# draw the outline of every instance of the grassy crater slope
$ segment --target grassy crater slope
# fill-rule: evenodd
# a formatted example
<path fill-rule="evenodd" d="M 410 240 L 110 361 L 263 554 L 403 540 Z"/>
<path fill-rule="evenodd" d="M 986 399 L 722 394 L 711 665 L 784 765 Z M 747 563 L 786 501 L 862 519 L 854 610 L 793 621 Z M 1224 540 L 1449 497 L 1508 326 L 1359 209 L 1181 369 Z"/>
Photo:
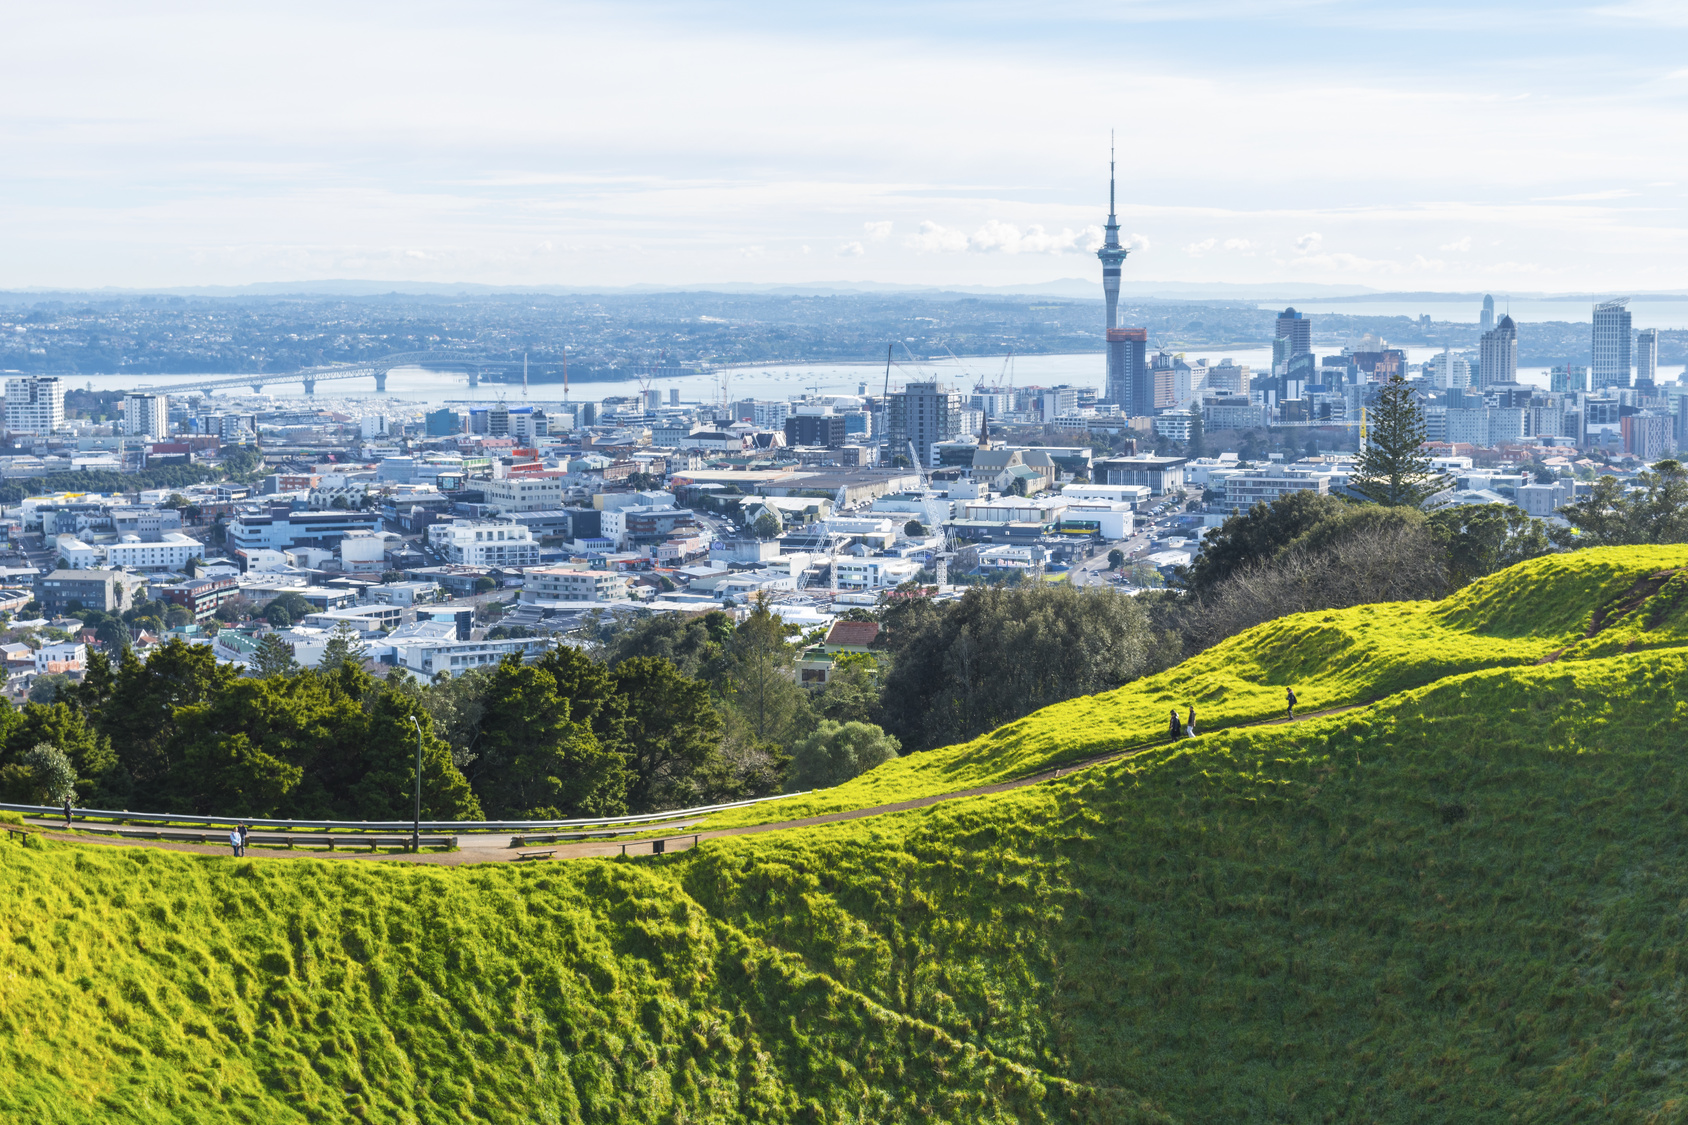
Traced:
<path fill-rule="evenodd" d="M 1688 618 L 1681 597 L 1688 580 L 1688 547 L 1610 548 L 1547 556 L 1492 575 L 1439 602 L 1388 603 L 1286 616 L 1242 633 L 1166 671 L 1109 692 L 1058 703 L 965 744 L 905 756 L 839 787 L 711 817 L 703 826 L 717 828 L 767 823 L 873 806 L 993 784 L 1123 748 L 1165 740 L 1170 710 L 1196 707 L 1199 728 L 1208 731 L 1283 716 L 1286 688 L 1294 687 L 1301 713 L 1360 704 L 1455 674 L 1486 668 L 1525 666 L 1549 657 L 1572 660 L 1661 645 L 1688 644 Z"/>
<path fill-rule="evenodd" d="M 1498 638 L 1540 616 L 1565 644 L 1557 660 L 1461 670 L 1361 709 L 1298 724 L 1222 731 L 1023 790 L 811 830 L 726 839 L 664 859 L 454 869 L 311 860 L 244 860 L 34 841 L 0 849 L 0 1119 L 51 1121 L 751 1121 L 1675 1120 L 1687 1116 L 1688 765 L 1680 749 L 1688 698 L 1688 646 L 1678 648 L 1675 578 L 1589 578 L 1584 609 L 1552 618 L 1510 592 L 1438 609 L 1482 618 Z"/>

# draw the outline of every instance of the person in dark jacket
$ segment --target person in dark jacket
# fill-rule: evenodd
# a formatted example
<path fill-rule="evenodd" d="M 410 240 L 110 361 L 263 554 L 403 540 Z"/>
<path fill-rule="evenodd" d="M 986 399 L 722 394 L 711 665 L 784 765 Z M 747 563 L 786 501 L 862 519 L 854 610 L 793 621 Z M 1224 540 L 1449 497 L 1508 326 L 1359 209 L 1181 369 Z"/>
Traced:
<path fill-rule="evenodd" d="M 1294 709 L 1297 702 L 1297 698 L 1292 687 L 1286 687 L 1287 717 L 1293 721 L 1294 715 Z"/>
<path fill-rule="evenodd" d="M 1182 728 L 1176 708 L 1170 710 L 1169 733 L 1169 737 L 1176 742 L 1181 736 Z"/>
<path fill-rule="evenodd" d="M 242 822 L 238 827 L 240 838 L 242 854 L 248 845 L 248 838 L 250 834 L 250 828 Z"/>
<path fill-rule="evenodd" d="M 1186 724 L 1186 736 L 1192 738 L 1196 737 L 1195 718 L 1195 713 L 1193 705 L 1191 705 L 1188 712 L 1188 716 Z"/>
<path fill-rule="evenodd" d="M 70 794 L 66 794 L 63 801 L 63 809 L 65 821 L 65 827 L 68 831 L 72 824 L 72 798 Z"/>

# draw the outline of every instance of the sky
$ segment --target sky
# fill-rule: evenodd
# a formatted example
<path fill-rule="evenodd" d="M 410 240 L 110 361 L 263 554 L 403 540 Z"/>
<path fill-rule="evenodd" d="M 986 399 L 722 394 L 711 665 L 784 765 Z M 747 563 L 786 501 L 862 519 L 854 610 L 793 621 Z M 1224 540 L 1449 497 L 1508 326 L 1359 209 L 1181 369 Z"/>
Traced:
<path fill-rule="evenodd" d="M 1094 253 L 1106 215 L 1109 133 L 1117 137 L 1118 207 L 1129 283 L 1319 284 L 1413 291 L 1624 292 L 1688 290 L 1688 3 L 1635 0 L 1604 4 L 1146 0 L 652 3 L 186 3 L 56 3 L 10 6 L 0 105 L 0 287 L 167 287 L 342 278 L 538 286 L 844 282 L 1008 286 L 1099 275 Z"/>

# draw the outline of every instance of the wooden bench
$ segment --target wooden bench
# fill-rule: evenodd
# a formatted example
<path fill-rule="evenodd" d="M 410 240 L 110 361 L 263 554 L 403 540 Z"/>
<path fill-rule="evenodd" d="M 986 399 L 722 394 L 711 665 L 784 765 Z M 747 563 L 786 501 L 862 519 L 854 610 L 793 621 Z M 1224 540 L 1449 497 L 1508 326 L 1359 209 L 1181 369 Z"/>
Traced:
<path fill-rule="evenodd" d="M 517 861 L 522 861 L 540 859 L 548 859 L 552 857 L 556 851 L 555 847 L 550 849 L 545 849 L 520 852 L 515 857 Z"/>

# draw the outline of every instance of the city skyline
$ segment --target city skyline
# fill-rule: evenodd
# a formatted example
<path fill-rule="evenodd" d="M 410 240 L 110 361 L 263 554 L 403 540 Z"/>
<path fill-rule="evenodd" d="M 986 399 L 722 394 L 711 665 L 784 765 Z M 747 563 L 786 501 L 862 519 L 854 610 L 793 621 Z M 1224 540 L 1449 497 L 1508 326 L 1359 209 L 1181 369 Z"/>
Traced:
<path fill-rule="evenodd" d="M 1682 132 L 1688 72 L 1678 61 L 1685 18 L 1666 4 L 1499 4 L 1402 10 L 1381 4 L 1046 5 L 1033 16 L 998 7 L 864 4 L 820 12 L 741 2 L 700 8 L 513 3 L 470 13 L 442 6 L 291 6 L 277 13 L 166 5 L 140 13 L 96 2 L 16 13 L 0 128 L 12 158 L 0 173 L 0 287 L 162 287 L 345 278 L 520 285 L 876 282 L 927 285 L 1021 285 L 1091 275 L 1085 264 L 1101 243 L 1108 133 L 1120 133 L 1119 219 L 1135 282 L 1348 285 L 1389 290 L 1663 291 L 1686 288 L 1688 157 L 1667 139 Z M 1568 160 L 1565 156 L 1620 151 L 1622 162 Z"/>

